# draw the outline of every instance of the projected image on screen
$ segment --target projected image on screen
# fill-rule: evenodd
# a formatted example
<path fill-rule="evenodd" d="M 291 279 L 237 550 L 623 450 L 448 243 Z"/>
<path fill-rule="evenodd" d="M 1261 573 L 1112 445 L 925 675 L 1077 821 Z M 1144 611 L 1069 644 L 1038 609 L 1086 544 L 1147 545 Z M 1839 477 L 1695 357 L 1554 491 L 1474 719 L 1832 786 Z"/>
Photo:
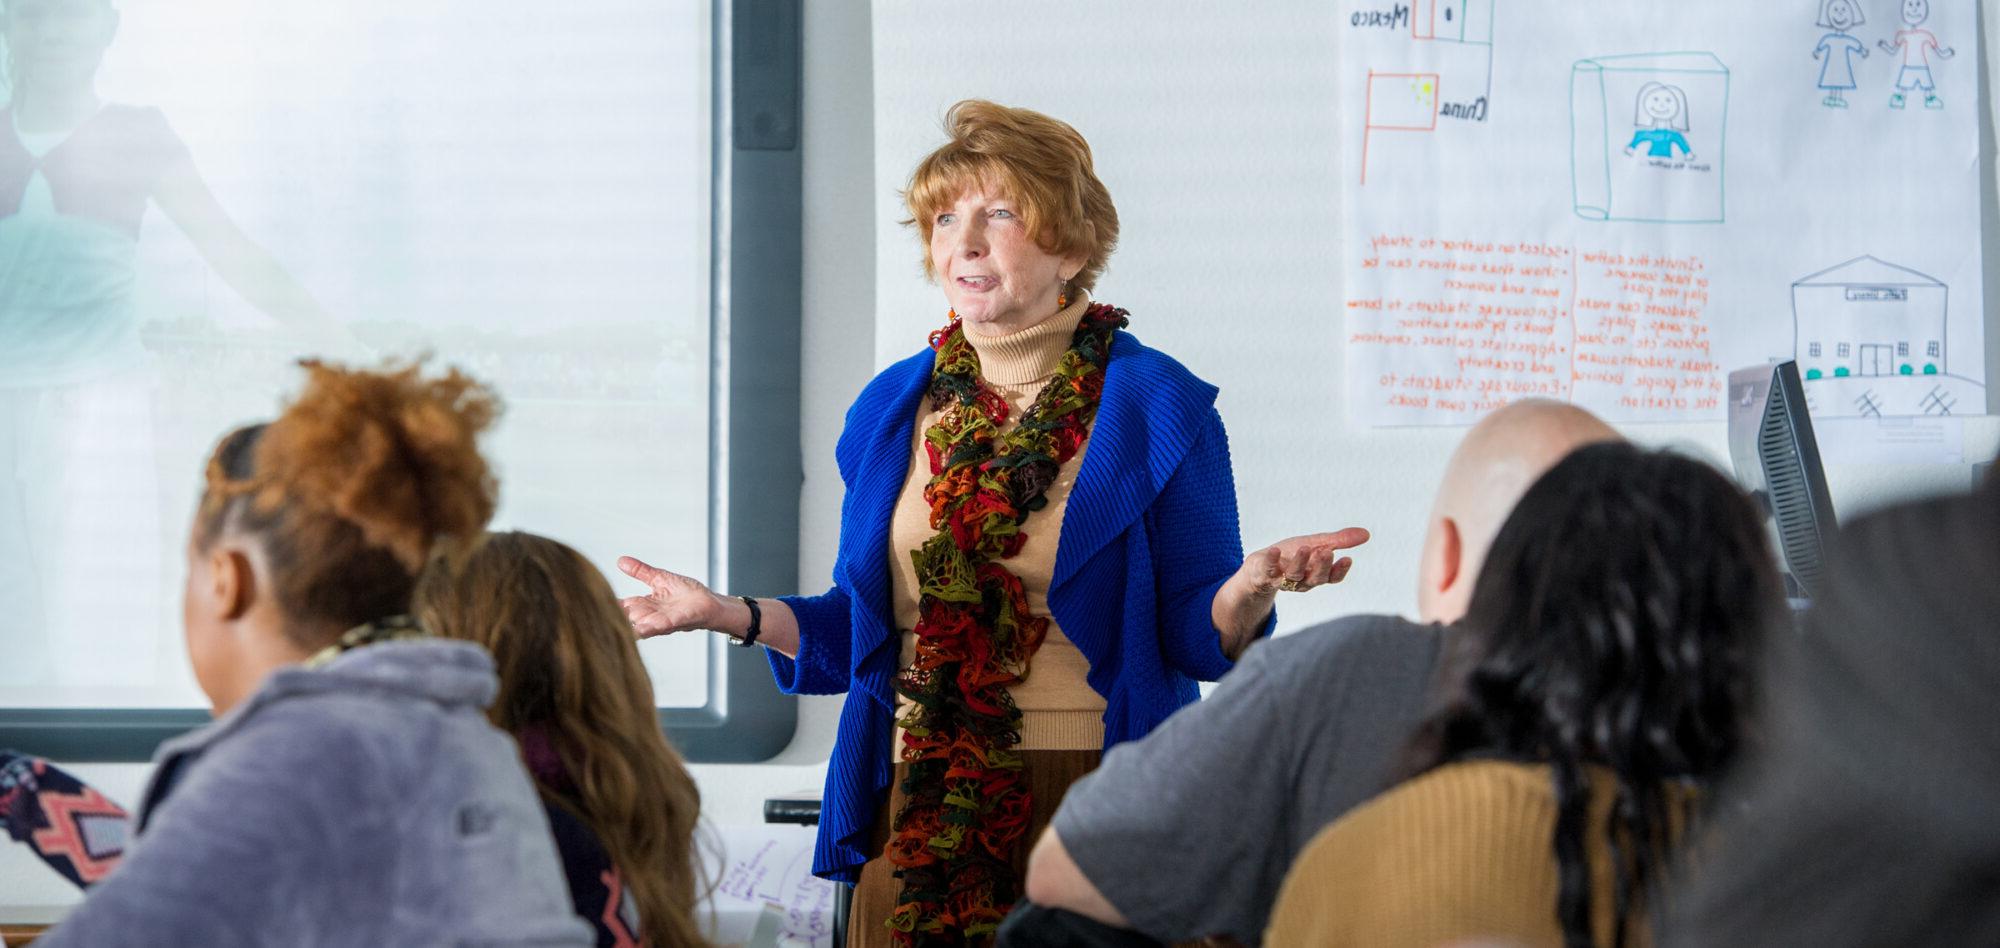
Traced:
<path fill-rule="evenodd" d="M 707 564 L 709 33 L 705 6 L 590 0 L 556 6 L 512 0 L 345 0 L 337 4 L 274 4 L 221 0 L 0 0 L 0 454 L 0 707 L 196 707 L 204 704 L 187 670 L 177 617 L 186 532 L 204 457 L 225 429 L 273 414 L 303 354 L 353 361 L 428 352 L 495 385 L 509 407 L 487 449 L 502 479 L 498 525 L 533 530 L 574 544 L 607 571 L 619 552 L 648 548 L 691 570 Z M 706 702 L 703 640 L 677 637 L 644 647 L 663 705 Z"/>

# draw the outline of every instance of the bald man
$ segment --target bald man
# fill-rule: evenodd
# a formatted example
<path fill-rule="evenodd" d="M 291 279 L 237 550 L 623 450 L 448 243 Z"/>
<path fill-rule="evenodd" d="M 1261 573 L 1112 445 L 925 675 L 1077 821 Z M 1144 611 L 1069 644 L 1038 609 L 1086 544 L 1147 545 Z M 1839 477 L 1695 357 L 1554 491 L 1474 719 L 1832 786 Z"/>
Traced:
<path fill-rule="evenodd" d="M 1470 429 L 1450 460 L 1428 519 L 1419 573 L 1419 624 L 1394 616 L 1354 616 L 1272 640 L 1251 649 L 1206 700 L 1180 711 L 1144 739 L 1109 750 L 1098 770 L 1071 787 L 1030 858 L 1025 903 L 1002 930 L 1001 944 L 1115 944 L 1226 938 L 1253 945 L 1260 939 L 1285 873 L 1301 848 L 1324 826 L 1383 789 L 1402 747 L 1425 709 L 1428 693 L 1454 622 L 1463 615 L 1487 548 L 1514 505 L 1535 479 L 1577 446 L 1619 437 L 1590 413 L 1559 402 L 1523 401 L 1501 408 Z"/>

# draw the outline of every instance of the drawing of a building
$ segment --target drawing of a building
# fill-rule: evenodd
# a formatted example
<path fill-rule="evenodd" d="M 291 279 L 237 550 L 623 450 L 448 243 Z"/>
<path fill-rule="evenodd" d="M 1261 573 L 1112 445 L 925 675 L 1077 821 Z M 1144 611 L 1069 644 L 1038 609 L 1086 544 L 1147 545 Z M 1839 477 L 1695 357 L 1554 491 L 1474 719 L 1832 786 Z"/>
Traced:
<path fill-rule="evenodd" d="M 1802 278 L 1791 286 L 1795 325 L 1795 357 L 1805 379 L 1947 374 L 1945 334 L 1947 311 L 1947 287 L 1943 283 L 1917 271 L 1864 255 Z"/>

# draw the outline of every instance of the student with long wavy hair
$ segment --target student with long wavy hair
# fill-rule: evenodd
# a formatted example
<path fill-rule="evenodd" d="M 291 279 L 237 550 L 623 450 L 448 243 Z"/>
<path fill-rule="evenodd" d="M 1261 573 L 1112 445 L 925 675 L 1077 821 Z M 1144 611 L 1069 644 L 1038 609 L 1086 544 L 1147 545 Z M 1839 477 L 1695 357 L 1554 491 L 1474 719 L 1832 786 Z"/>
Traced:
<path fill-rule="evenodd" d="M 647 944 L 660 948 L 699 945 L 695 840 L 700 793 L 682 761 L 661 732 L 651 683 L 615 594 L 603 576 L 576 550 L 552 539 L 521 532 L 489 534 L 462 556 L 441 557 L 428 571 L 416 590 L 417 617 L 436 633 L 480 644 L 495 657 L 501 688 L 488 714 L 495 725 L 515 735 L 549 814 L 577 913 L 595 925 L 600 946 Z"/>
<path fill-rule="evenodd" d="M 190 662 L 217 720 L 162 747 L 133 822 L 134 841 L 121 862 L 41 945 L 287 945 L 588 944 L 589 929 L 573 915 L 547 821 L 512 741 L 488 722 L 484 711 L 498 686 L 490 656 L 474 644 L 434 639 L 407 616 L 418 574 L 439 547 L 476 538 L 494 510 L 496 486 L 475 442 L 499 410 L 490 392 L 456 372 L 427 378 L 416 365 L 382 372 L 351 371 L 308 361 L 308 384 L 275 421 L 234 430 L 214 449 L 188 547 L 183 612 Z"/>
<path fill-rule="evenodd" d="M 1459 646 L 1440 680 L 1439 703 L 1411 739 L 1401 784 L 1321 831 L 1288 875 L 1268 935 L 1269 944 L 1426 946 L 1486 936 L 1533 945 L 1632 946 L 1651 942 L 1647 914 L 1661 906 L 1661 882 L 1710 787 L 1745 741 L 1761 644 L 1784 617 L 1782 590 L 1760 518 L 1749 499 L 1710 466 L 1673 454 L 1609 442 L 1581 448 L 1551 469 L 1524 495 L 1496 538 L 1475 586 Z"/>

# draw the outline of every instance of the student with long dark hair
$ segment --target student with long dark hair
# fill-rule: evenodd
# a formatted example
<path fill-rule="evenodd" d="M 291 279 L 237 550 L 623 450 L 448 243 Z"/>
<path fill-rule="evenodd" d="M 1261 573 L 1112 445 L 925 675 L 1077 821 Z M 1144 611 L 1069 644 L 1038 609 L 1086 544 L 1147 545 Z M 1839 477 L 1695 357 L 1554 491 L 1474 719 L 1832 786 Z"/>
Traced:
<path fill-rule="evenodd" d="M 1706 464 L 1667 453 L 1611 442 L 1578 449 L 1526 492 L 1496 538 L 1472 595 L 1459 648 L 1440 683 L 1439 704 L 1411 740 L 1402 784 L 1339 820 L 1311 843 L 1286 881 L 1269 934 L 1270 944 L 1429 946 L 1464 938 L 1488 937 L 1570 946 L 1647 944 L 1662 880 L 1709 787 L 1742 745 L 1753 698 L 1754 664 L 1767 633 L 1784 616 L 1782 590 L 1760 519 L 1747 496 Z"/>

